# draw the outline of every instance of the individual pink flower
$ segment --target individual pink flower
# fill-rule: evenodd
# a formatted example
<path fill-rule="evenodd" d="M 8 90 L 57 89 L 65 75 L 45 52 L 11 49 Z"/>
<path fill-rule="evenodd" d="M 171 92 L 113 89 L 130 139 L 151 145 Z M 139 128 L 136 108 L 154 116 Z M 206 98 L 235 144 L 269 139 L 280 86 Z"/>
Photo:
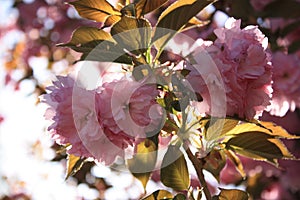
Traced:
<path fill-rule="evenodd" d="M 157 131 L 155 128 L 159 127 L 161 118 L 161 110 L 155 100 L 157 93 L 155 85 L 146 85 L 130 80 L 120 80 L 112 82 L 106 82 L 96 90 L 87 90 L 82 88 L 69 76 L 66 77 L 58 76 L 57 81 L 53 82 L 53 86 L 47 87 L 49 94 L 43 95 L 43 101 L 51 106 L 46 113 L 46 118 L 54 122 L 48 128 L 52 137 L 57 143 L 65 145 L 70 144 L 73 146 L 67 152 L 78 156 L 91 157 L 108 165 L 114 162 L 118 156 L 124 158 L 126 152 L 131 149 L 129 147 L 134 145 L 138 139 L 146 137 L 146 132 Z"/>
<path fill-rule="evenodd" d="M 84 113 L 74 111 L 75 108 L 77 110 L 85 106 L 87 98 L 93 95 L 92 91 L 88 91 L 76 86 L 73 78 L 69 76 L 65 77 L 61 76 L 57 76 L 57 81 L 54 81 L 52 86 L 47 87 L 48 93 L 42 96 L 42 102 L 46 103 L 50 106 L 47 110 L 45 114 L 45 118 L 54 122 L 48 127 L 51 137 L 59 144 L 64 145 L 71 144 L 72 146 L 69 152 L 79 156 L 92 157 L 90 153 L 86 148 L 78 134 L 78 130 L 74 118 L 76 113 L 77 122 L 79 116 L 86 114 L 86 110 L 82 109 Z M 94 124 L 95 127 L 99 126 L 98 123 Z M 75 106 L 74 100 L 76 100 L 76 104 Z M 74 94 L 74 90 L 77 92 Z"/>
<path fill-rule="evenodd" d="M 273 53 L 272 63 L 274 67 L 273 74 L 273 92 L 272 103 L 270 113 L 277 116 L 284 116 L 288 110 L 294 111 L 295 107 L 300 105 L 300 60 L 298 56 L 294 54 L 286 54 L 282 52 L 278 51 L 278 52 Z"/>
<path fill-rule="evenodd" d="M 158 94 L 155 84 L 146 84 L 130 80 L 122 79 L 122 80 L 104 83 L 102 87 L 100 87 L 96 97 L 96 107 L 98 120 L 104 132 L 113 144 L 117 145 L 118 147 L 123 148 L 133 144 L 136 141 L 141 138 L 146 138 L 147 134 L 156 134 L 160 129 L 160 125 L 162 117 L 162 111 L 160 106 L 156 103 L 155 98 Z"/>
<path fill-rule="evenodd" d="M 46 88 L 50 93 L 43 96 L 44 102 L 50 105 L 45 115 L 46 119 L 54 121 L 48 128 L 53 139 L 58 143 L 63 145 L 70 144 L 72 145 L 68 152 L 68 153 L 85 157 L 92 157 L 101 162 L 106 164 L 110 164 L 115 160 L 116 156 L 123 156 L 123 150 L 110 148 L 111 143 L 110 142 L 103 133 L 96 116 L 95 107 L 95 91 L 89 91 L 77 86 L 73 78 L 66 76 L 68 77 L 57 76 L 58 80 L 53 82 L 53 85 Z M 111 150 L 106 154 L 108 148 Z"/>
<path fill-rule="evenodd" d="M 222 113 L 231 116 L 237 116 L 241 118 L 251 119 L 261 114 L 266 107 L 270 104 L 271 88 L 271 73 L 272 67 L 270 64 L 270 56 L 266 51 L 268 43 L 267 39 L 256 26 L 248 26 L 240 30 L 240 25 L 241 21 L 230 18 L 226 21 L 225 28 L 221 28 L 214 30 L 217 37 L 215 43 L 200 41 L 200 46 L 195 49 L 194 59 L 198 62 L 187 68 L 191 71 L 186 80 L 190 83 L 194 90 L 202 96 L 203 100 L 197 107 L 201 113 L 205 113 L 211 115 L 222 115 L 221 109 L 227 109 Z M 218 100 L 223 98 L 223 101 Z"/>

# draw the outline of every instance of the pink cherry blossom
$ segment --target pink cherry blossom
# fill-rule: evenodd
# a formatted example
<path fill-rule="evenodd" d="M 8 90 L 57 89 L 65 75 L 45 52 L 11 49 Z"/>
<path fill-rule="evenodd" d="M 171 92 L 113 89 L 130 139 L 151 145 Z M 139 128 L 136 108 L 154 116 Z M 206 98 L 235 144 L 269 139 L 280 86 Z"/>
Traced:
<path fill-rule="evenodd" d="M 129 147 L 133 147 L 138 140 L 147 136 L 146 134 L 157 133 L 161 120 L 162 114 L 160 106 L 156 103 L 155 98 L 158 93 L 155 86 L 124 79 L 112 82 L 106 82 L 96 90 L 87 90 L 81 87 L 69 76 L 66 77 L 58 76 L 58 80 L 53 82 L 53 86 L 46 87 L 49 93 L 43 96 L 43 101 L 51 107 L 46 111 L 45 118 L 54 122 L 48 128 L 52 137 L 57 143 L 65 145 L 70 144 L 73 146 L 67 152 L 78 156 L 91 157 L 98 161 L 108 165 L 114 162 L 118 156 L 124 158 L 127 152 L 132 153 Z M 132 156 L 132 154 L 126 156 Z"/>
<path fill-rule="evenodd" d="M 202 52 L 201 55 L 206 55 L 212 59 L 212 62 L 205 62 L 210 59 L 204 57 L 198 60 L 199 68 L 188 67 L 191 71 L 187 79 L 195 91 L 202 95 L 203 101 L 197 105 L 200 112 L 212 115 L 219 115 L 218 110 L 222 109 L 226 108 L 226 115 L 250 119 L 261 114 L 266 107 L 270 104 L 271 88 L 271 73 L 272 67 L 270 64 L 270 56 L 266 51 L 268 42 L 266 37 L 262 33 L 256 26 L 248 26 L 240 30 L 240 25 L 241 21 L 230 18 L 226 21 L 225 28 L 221 28 L 214 30 L 217 37 L 215 43 L 204 41 L 194 51 Z M 225 99 L 226 105 L 222 104 L 218 99 Z M 212 109 L 217 110 L 216 112 L 212 113 Z M 223 93 L 226 97 L 222 97 Z"/>
<path fill-rule="evenodd" d="M 95 91 L 89 91 L 77 86 L 73 78 L 69 76 L 66 77 L 58 76 L 58 80 L 53 82 L 53 86 L 46 87 L 49 92 L 50 93 L 43 96 L 44 102 L 50 105 L 50 108 L 45 112 L 46 119 L 54 121 L 48 128 L 52 137 L 57 143 L 65 145 L 70 144 L 73 146 L 67 152 L 78 156 L 91 157 L 106 164 L 111 164 L 117 156 L 124 156 L 124 149 L 114 148 L 109 140 L 103 133 L 103 131 L 100 126 L 97 119 L 95 109 Z M 111 149 L 108 153 L 107 149 Z"/>
<path fill-rule="evenodd" d="M 98 121 L 109 139 L 116 145 L 121 148 L 123 148 L 133 144 L 135 140 L 146 137 L 146 133 L 149 133 L 153 131 L 156 133 L 160 130 L 159 127 L 162 115 L 161 107 L 156 103 L 155 98 L 158 94 L 155 85 L 151 84 L 144 84 L 139 82 L 122 79 L 122 80 L 104 83 L 102 87 L 100 87 L 96 97 L 96 105 Z"/>
<path fill-rule="evenodd" d="M 50 106 L 47 110 L 45 114 L 45 118 L 54 122 L 48 127 L 51 137 L 59 144 L 66 145 L 71 143 L 72 146 L 69 152 L 79 156 L 83 156 L 90 157 L 92 156 L 85 147 L 78 133 L 74 118 L 74 114 L 73 108 L 77 109 L 83 106 L 87 97 L 92 95 L 91 91 L 88 91 L 78 87 L 75 84 L 74 79 L 69 76 L 64 77 L 62 76 L 57 76 L 58 80 L 53 82 L 53 85 L 46 88 L 49 92 L 49 93 L 42 96 L 42 102 L 46 103 Z M 73 91 L 75 85 L 76 88 L 76 96 L 73 96 Z M 74 99 L 81 100 L 76 102 L 76 106 L 73 106 Z M 79 117 L 78 113 L 80 112 L 75 112 Z"/>
<path fill-rule="evenodd" d="M 290 54 L 288 55 L 279 51 L 273 54 L 272 62 L 274 67 L 273 78 L 273 91 L 274 89 L 272 100 L 272 104 L 270 114 L 278 116 L 284 116 L 289 109 L 294 111 L 295 107 L 300 105 L 300 60 L 298 56 L 294 54 Z"/>

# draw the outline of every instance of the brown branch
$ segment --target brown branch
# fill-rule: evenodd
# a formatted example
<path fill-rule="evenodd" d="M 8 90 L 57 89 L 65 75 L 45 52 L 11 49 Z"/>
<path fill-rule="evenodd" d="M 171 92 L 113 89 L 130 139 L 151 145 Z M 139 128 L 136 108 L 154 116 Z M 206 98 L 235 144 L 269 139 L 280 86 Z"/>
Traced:
<path fill-rule="evenodd" d="M 195 169 L 199 180 L 202 187 L 207 200 L 212 200 L 212 198 L 204 177 L 203 170 L 203 166 L 200 160 L 195 156 L 193 154 L 189 148 L 187 146 L 186 148 L 186 152 L 193 165 Z"/>

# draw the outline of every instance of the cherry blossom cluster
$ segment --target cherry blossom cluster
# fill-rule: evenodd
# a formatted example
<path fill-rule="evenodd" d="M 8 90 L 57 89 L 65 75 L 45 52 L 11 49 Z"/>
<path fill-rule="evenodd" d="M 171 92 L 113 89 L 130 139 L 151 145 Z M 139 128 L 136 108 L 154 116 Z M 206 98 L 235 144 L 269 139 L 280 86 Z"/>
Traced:
<path fill-rule="evenodd" d="M 188 73 L 181 81 L 189 86 L 197 96 L 201 96 L 201 100 L 190 102 L 190 106 L 196 108 L 199 115 L 222 117 L 227 116 L 250 120 L 260 117 L 264 110 L 271 109 L 271 113 L 278 114 L 285 113 L 288 109 L 282 110 L 281 102 L 284 101 L 291 105 L 299 105 L 299 87 L 295 86 L 293 81 L 299 81 L 299 74 L 293 72 L 297 66 L 297 59 L 280 53 L 274 55 L 273 60 L 267 49 L 269 39 L 255 26 L 248 26 L 241 29 L 241 21 L 230 17 L 223 28 L 219 28 L 214 31 L 217 38 L 214 42 L 200 39 L 190 48 L 192 57 L 180 70 L 186 69 Z M 160 132 L 166 117 L 163 109 L 158 103 L 158 98 L 167 98 L 160 91 L 157 84 L 154 80 L 162 80 L 169 76 L 164 73 L 163 67 L 154 67 L 153 70 L 156 77 L 147 76 L 138 81 L 134 77 L 122 76 L 118 79 L 111 78 L 93 90 L 86 90 L 75 78 L 58 76 L 51 86 L 47 87 L 48 93 L 43 96 L 43 101 L 50 106 L 46 114 L 46 118 L 54 122 L 48 129 L 52 136 L 59 144 L 70 145 L 68 152 L 78 156 L 91 157 L 108 165 L 113 163 L 117 157 L 125 158 L 134 154 L 134 147 L 144 138 L 150 137 Z M 283 63 L 288 67 L 282 68 Z M 287 62 L 282 63 L 285 57 Z"/>
<path fill-rule="evenodd" d="M 194 90 L 202 96 L 203 100 L 198 106 L 200 113 L 205 112 L 211 115 L 212 106 L 219 106 L 221 110 L 225 105 L 220 103 L 212 104 L 213 98 L 218 99 L 225 98 L 220 96 L 222 88 L 226 97 L 226 116 L 238 116 L 236 117 L 251 119 L 262 113 L 265 108 L 270 105 L 271 95 L 271 78 L 272 68 L 270 55 L 266 50 L 268 44 L 268 40 L 256 26 L 248 26 L 240 30 L 240 25 L 241 21 L 230 18 L 226 23 L 224 28 L 219 28 L 214 31 L 217 37 L 214 42 L 206 41 L 200 41 L 200 45 L 197 48 L 207 53 L 212 59 L 214 63 L 200 62 L 200 70 L 194 67 L 187 67 L 191 71 L 187 78 Z M 218 80 L 216 73 L 212 69 L 215 65 L 222 80 Z M 201 68 L 207 68 L 204 73 Z M 217 109 L 216 113 L 221 113 Z"/>
<path fill-rule="evenodd" d="M 60 144 L 66 145 L 72 144 L 69 153 L 80 156 L 91 157 L 106 164 L 111 164 L 117 156 L 124 158 L 126 152 L 128 156 L 133 150 L 129 148 L 138 143 L 140 139 L 144 138 L 158 127 L 161 122 L 162 116 L 162 110 L 155 100 L 158 93 L 155 85 L 146 83 L 148 81 L 141 82 L 125 79 L 105 83 L 94 90 L 87 90 L 83 88 L 70 76 L 58 76 L 56 81 L 53 82 L 53 86 L 45 88 L 50 92 L 43 96 L 43 101 L 51 106 L 46 113 L 46 118 L 54 122 L 48 128 L 52 137 Z"/>

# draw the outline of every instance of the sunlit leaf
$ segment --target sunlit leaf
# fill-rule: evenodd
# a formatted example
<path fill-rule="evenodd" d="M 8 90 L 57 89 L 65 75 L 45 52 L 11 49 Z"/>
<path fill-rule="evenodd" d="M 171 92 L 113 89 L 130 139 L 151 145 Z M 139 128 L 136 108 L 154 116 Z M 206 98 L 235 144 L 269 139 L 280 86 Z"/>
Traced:
<path fill-rule="evenodd" d="M 291 154 L 285 145 L 281 140 L 277 139 L 269 139 L 269 141 L 270 141 L 274 144 L 280 149 L 282 156 L 281 158 L 286 159 L 295 159 L 294 155 Z"/>
<path fill-rule="evenodd" d="M 81 17 L 85 18 L 99 22 L 105 23 L 106 19 L 110 16 L 114 15 L 115 17 L 116 18 L 120 18 L 121 13 L 105 0 L 77 0 L 79 1 L 69 2 L 69 4 L 73 5 Z M 113 24 L 108 24 L 106 23 L 107 25 L 111 25 Z"/>
<path fill-rule="evenodd" d="M 205 125 L 206 129 L 205 134 L 205 138 L 208 142 L 209 141 L 215 140 L 223 136 L 228 132 L 234 128 L 239 122 L 239 120 L 233 119 L 225 119 L 213 118 L 208 121 L 207 121 Z"/>
<path fill-rule="evenodd" d="M 242 133 L 247 132 L 262 132 L 266 134 L 273 136 L 271 137 L 290 139 L 299 139 L 300 137 L 298 136 L 293 135 L 289 134 L 286 130 L 281 127 L 277 125 L 272 122 L 258 122 L 257 124 L 253 123 L 246 123 L 240 124 L 236 126 L 225 134 L 228 135 L 233 135 Z"/>
<path fill-rule="evenodd" d="M 294 158 L 288 151 L 282 142 L 278 139 L 273 138 L 272 136 L 262 132 L 245 132 L 237 135 L 229 139 L 226 144 L 226 148 L 234 151 L 242 155 L 255 159 L 261 160 L 268 161 L 274 164 L 277 164 L 277 159 L 284 158 Z"/>
<path fill-rule="evenodd" d="M 130 0 L 118 0 L 118 5 L 125 6 L 129 4 L 130 4 Z"/>
<path fill-rule="evenodd" d="M 139 143 L 136 147 L 136 153 L 133 157 L 132 159 L 127 160 L 128 167 L 132 174 L 139 180 L 140 180 L 144 188 L 146 188 L 146 185 L 152 172 L 154 168 L 156 163 L 157 153 L 157 147 L 154 142 L 146 138 L 143 142 Z"/>
<path fill-rule="evenodd" d="M 115 62 L 127 64 L 132 64 L 132 58 L 124 52 L 123 48 L 120 45 L 116 44 L 116 42 L 109 33 L 105 32 L 104 30 L 93 27 L 81 27 L 74 31 L 72 35 L 71 39 L 68 43 L 64 44 L 60 44 L 57 46 L 68 47 L 78 52 L 83 53 L 80 60 L 98 61 L 103 62 Z"/>
<path fill-rule="evenodd" d="M 80 27 L 74 31 L 69 42 L 65 44 L 60 44 L 57 46 L 77 46 L 77 47 L 83 44 L 91 42 L 95 42 L 95 46 L 98 45 L 99 41 L 102 41 L 107 40 L 113 42 L 112 36 L 104 30 L 93 27 Z"/>
<path fill-rule="evenodd" d="M 111 30 L 111 33 L 116 41 L 118 42 L 118 44 L 129 51 L 145 52 L 149 46 L 150 41 L 151 37 L 151 26 L 149 22 L 147 20 L 143 19 L 138 19 L 131 17 L 127 16 L 123 16 L 121 20 L 114 25 Z"/>
<path fill-rule="evenodd" d="M 197 18 L 198 17 L 194 17 L 192 18 L 191 18 L 181 31 L 185 31 L 193 28 L 200 27 L 207 25 L 210 21 L 206 20 L 207 21 L 203 21 Z"/>
<path fill-rule="evenodd" d="M 267 122 L 261 121 L 260 123 L 262 126 L 270 131 L 272 136 L 275 136 L 276 138 L 293 139 L 300 139 L 300 136 L 292 135 L 287 132 L 283 127 L 279 126 L 272 122 Z"/>
<path fill-rule="evenodd" d="M 150 195 L 142 199 L 143 200 L 156 200 L 169 199 L 173 198 L 173 196 L 169 191 L 163 190 L 158 190 L 154 192 Z"/>
<path fill-rule="evenodd" d="M 204 169 L 208 171 L 219 181 L 219 179 L 220 173 L 225 166 L 226 162 L 226 158 L 224 153 L 225 152 L 221 151 L 214 150 L 210 152 L 209 155 L 204 158 L 205 163 L 203 167 Z"/>
<path fill-rule="evenodd" d="M 169 146 L 169 147 L 164 157 L 162 162 L 161 177 L 161 181 L 165 186 L 173 188 L 175 190 L 187 190 L 190 184 L 190 179 L 186 161 L 184 156 L 177 146 Z"/>
<path fill-rule="evenodd" d="M 119 45 L 109 41 L 102 41 L 96 40 L 98 41 L 92 41 L 88 43 L 80 45 L 81 46 L 67 46 L 69 47 L 78 52 L 79 52 L 83 53 L 80 59 L 80 61 L 86 60 L 90 61 L 109 62 L 114 62 L 126 64 L 132 64 L 132 58 L 124 52 L 124 51 Z"/>
<path fill-rule="evenodd" d="M 112 16 L 108 16 L 105 21 L 104 23 L 104 27 L 108 27 L 118 22 L 121 18 L 120 16 L 116 15 L 110 15 Z"/>
<path fill-rule="evenodd" d="M 233 151 L 229 150 L 225 150 L 225 152 L 227 156 L 235 166 L 236 169 L 240 174 L 243 178 L 246 178 L 246 174 L 244 170 L 243 165 L 241 161 L 237 155 L 235 155 L 235 153 Z"/>
<path fill-rule="evenodd" d="M 249 197 L 247 193 L 241 190 L 233 189 L 224 189 L 220 188 L 221 190 L 220 194 L 218 196 L 214 196 L 213 199 L 214 200 L 248 200 Z"/>
<path fill-rule="evenodd" d="M 136 13 L 136 17 L 139 18 L 143 15 L 144 15 L 157 9 L 163 5 L 167 2 L 169 1 L 167 0 L 139 0 L 137 4 L 135 5 Z"/>
<path fill-rule="evenodd" d="M 86 161 L 86 158 L 82 158 L 74 155 L 72 154 L 68 154 L 67 161 L 67 167 L 66 178 L 64 179 L 67 179 L 71 176 L 75 175 L 81 168 Z"/>
<path fill-rule="evenodd" d="M 136 13 L 135 15 L 135 6 L 132 2 L 131 4 L 129 4 L 123 7 L 121 10 L 122 15 L 125 16 L 123 15 L 135 17 Z"/>
<path fill-rule="evenodd" d="M 156 29 L 153 41 L 154 42 L 156 47 L 161 50 L 170 39 L 175 35 L 177 31 L 179 31 L 198 13 L 208 5 L 214 2 L 214 0 L 178 0 L 166 9 L 160 16 L 157 23 L 156 27 L 160 28 L 164 28 L 162 29 Z"/>

